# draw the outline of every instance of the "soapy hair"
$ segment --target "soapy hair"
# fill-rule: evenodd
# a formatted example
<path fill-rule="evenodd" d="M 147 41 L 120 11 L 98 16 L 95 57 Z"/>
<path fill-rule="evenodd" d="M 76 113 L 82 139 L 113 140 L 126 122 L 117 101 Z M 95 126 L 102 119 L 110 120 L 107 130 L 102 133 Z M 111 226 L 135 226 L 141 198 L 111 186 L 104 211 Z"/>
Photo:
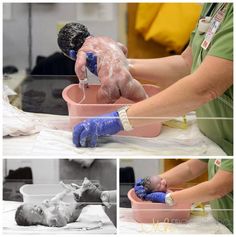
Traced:
<path fill-rule="evenodd" d="M 28 226 L 35 225 L 38 223 L 35 223 L 35 224 L 28 221 L 24 214 L 24 209 L 23 211 L 24 205 L 20 205 L 17 209 L 15 215 L 15 219 L 16 223 L 20 226 Z"/>
<path fill-rule="evenodd" d="M 66 55 L 70 55 L 70 50 L 74 50 L 77 54 L 77 52 L 82 46 L 85 41 L 85 40 L 90 34 L 86 26 L 83 25 L 79 23 L 68 23 L 59 31 L 58 36 L 58 40 L 57 38 L 58 45 L 64 54 L 65 53 Z"/>
<path fill-rule="evenodd" d="M 151 180 L 149 176 L 147 177 L 145 177 L 143 181 L 143 186 L 147 192 L 152 192 Z"/>

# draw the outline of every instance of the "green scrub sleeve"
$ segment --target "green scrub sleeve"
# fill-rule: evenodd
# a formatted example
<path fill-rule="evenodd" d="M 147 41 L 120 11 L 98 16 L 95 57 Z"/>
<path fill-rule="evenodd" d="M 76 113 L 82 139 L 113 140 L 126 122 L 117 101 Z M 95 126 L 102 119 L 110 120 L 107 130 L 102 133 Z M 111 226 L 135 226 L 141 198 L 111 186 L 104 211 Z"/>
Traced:
<path fill-rule="evenodd" d="M 227 12 L 225 18 L 221 24 L 220 28 L 219 29 L 216 33 L 212 40 L 210 48 L 208 52 L 208 55 L 214 56 L 222 58 L 233 61 L 233 4 L 230 4 L 226 7 L 228 7 Z"/>
<path fill-rule="evenodd" d="M 226 171 L 234 173 L 233 172 L 233 159 L 223 159 L 222 158 L 221 163 L 220 169 Z"/>
<path fill-rule="evenodd" d="M 191 33 L 189 43 L 190 48 L 192 46 L 192 42 L 195 35 L 198 29 L 198 23 L 197 24 L 195 28 Z M 200 16 L 198 20 L 199 23 L 199 21 L 205 14 L 207 9 L 207 8 L 209 4 L 204 4 L 202 10 L 200 14 Z"/>

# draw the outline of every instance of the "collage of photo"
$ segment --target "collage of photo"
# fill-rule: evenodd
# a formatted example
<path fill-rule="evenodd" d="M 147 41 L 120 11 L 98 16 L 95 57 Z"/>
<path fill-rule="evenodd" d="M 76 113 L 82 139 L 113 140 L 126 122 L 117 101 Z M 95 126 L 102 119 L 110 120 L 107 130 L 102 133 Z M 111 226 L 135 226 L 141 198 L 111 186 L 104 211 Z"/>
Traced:
<path fill-rule="evenodd" d="M 234 156 L 233 137 L 234 133 L 233 78 L 233 2 L 164 2 L 105 2 L 75 1 L 66 3 L 61 1 L 41 2 L 31 0 L 23 2 L 3 1 L 2 6 L 3 66 L 2 101 L 2 234 L 7 235 L 108 235 L 121 235 L 182 234 L 191 235 L 234 234 Z"/>

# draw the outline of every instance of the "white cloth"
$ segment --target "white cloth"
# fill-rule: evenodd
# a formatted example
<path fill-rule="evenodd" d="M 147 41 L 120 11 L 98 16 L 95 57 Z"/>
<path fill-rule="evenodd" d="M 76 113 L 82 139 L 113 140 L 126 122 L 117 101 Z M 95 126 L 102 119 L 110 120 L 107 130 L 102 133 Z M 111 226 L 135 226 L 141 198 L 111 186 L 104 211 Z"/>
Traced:
<path fill-rule="evenodd" d="M 164 223 L 146 224 L 142 224 L 137 222 L 133 219 L 132 212 L 132 208 L 120 208 L 120 218 L 119 229 L 121 234 L 179 234 L 233 234 L 224 225 L 215 220 L 211 213 L 210 205 L 205 207 L 206 212 L 206 216 L 195 216 L 191 215 L 190 220 L 185 223 Z"/>
<path fill-rule="evenodd" d="M 47 127 L 47 125 L 42 123 L 39 119 L 31 114 L 28 114 L 18 109 L 5 101 L 3 101 L 3 136 L 8 136 L 6 135 L 12 136 L 29 135 L 40 132 L 43 128 Z"/>
<path fill-rule="evenodd" d="M 94 148 L 77 148 L 72 143 L 72 133 L 67 131 L 53 130 L 42 130 L 38 136 L 32 151 L 32 155 L 40 156 L 41 155 L 52 155 L 59 154 L 63 157 L 74 157 L 78 158 L 88 156 L 96 157 L 116 155 L 120 157 L 137 156 L 176 155 L 176 156 L 189 155 L 201 156 L 206 155 L 220 155 L 225 156 L 225 153 L 213 142 L 201 134 L 199 134 L 197 127 L 192 127 L 190 133 L 186 134 L 183 130 L 176 132 L 173 136 L 174 128 L 169 137 L 167 133 L 162 133 L 159 137 L 153 138 L 141 138 L 135 137 L 115 136 L 99 138 L 98 147 Z"/>
<path fill-rule="evenodd" d="M 8 99 L 9 94 L 10 95 L 16 95 L 16 93 L 6 86 L 4 86 L 3 89 L 3 110 L 2 108 L 3 116 L 3 136 L 12 136 L 29 135 L 40 132 L 42 128 L 49 127 L 49 126 L 41 121 L 35 116 L 32 114 L 23 112 L 23 111 L 11 105 Z"/>
<path fill-rule="evenodd" d="M 3 221 L 2 224 L 4 234 L 116 234 L 116 228 L 112 223 L 109 218 L 105 213 L 101 205 L 90 205 L 84 208 L 76 222 L 68 224 L 64 227 L 59 228 L 57 227 L 33 226 L 28 226 L 26 227 L 17 225 L 14 219 L 15 212 L 17 208 L 21 203 L 17 202 L 8 201 L 4 201 L 3 206 L 3 213 L 2 217 Z M 85 228 L 92 228 L 89 230 L 85 230 Z"/>
<path fill-rule="evenodd" d="M 158 137 L 152 138 L 124 137 L 126 136 L 114 136 L 99 138 L 98 147 L 94 148 L 76 148 L 72 142 L 72 132 L 68 131 L 68 116 L 48 115 L 40 115 L 40 119 L 46 122 L 50 125 L 56 126 L 58 130 L 46 129 L 48 130 L 43 130 L 38 134 L 24 137 L 6 138 L 3 139 L 3 152 L 4 156 L 36 156 L 70 158 L 84 159 L 86 157 L 90 157 L 94 158 L 99 157 L 105 157 L 118 156 L 119 158 L 128 157 L 138 157 L 151 156 L 155 157 L 159 155 L 180 156 L 226 156 L 223 150 L 216 144 L 202 134 L 199 130 L 197 125 L 195 116 L 188 116 L 188 128 L 185 130 L 163 126 L 161 133 Z"/>

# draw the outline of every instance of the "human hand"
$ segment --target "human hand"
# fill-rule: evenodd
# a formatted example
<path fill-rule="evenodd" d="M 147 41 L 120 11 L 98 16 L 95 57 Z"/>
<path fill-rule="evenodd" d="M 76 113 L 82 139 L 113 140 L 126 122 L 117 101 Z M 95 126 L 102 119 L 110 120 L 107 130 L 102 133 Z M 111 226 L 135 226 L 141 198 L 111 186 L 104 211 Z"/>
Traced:
<path fill-rule="evenodd" d="M 114 112 L 97 117 L 85 120 L 74 127 L 73 134 L 73 143 L 78 147 L 94 147 L 96 146 L 98 137 L 102 136 L 111 135 L 115 134 L 124 129 L 123 128 L 123 127 L 120 120 L 118 112 L 114 111 L 116 112 Z"/>
<path fill-rule="evenodd" d="M 99 186 L 94 184 L 89 180 L 86 178 L 85 178 L 81 187 L 82 188 L 80 188 L 74 192 L 74 197 L 75 201 L 81 203 L 79 204 L 97 205 L 102 204 L 101 196 L 102 192 Z"/>
<path fill-rule="evenodd" d="M 133 101 L 139 101 L 148 98 L 145 91 L 140 83 L 132 77 L 128 69 L 128 62 L 126 56 L 127 50 L 125 46 L 121 44 L 116 42 L 108 37 L 98 37 L 88 36 L 82 46 L 78 51 L 76 60 L 75 69 L 76 74 L 80 80 L 84 80 L 86 77 L 86 65 L 91 72 L 98 76 L 102 86 L 98 89 L 97 100 L 100 103 L 113 103 L 122 96 Z"/>
<path fill-rule="evenodd" d="M 146 194 L 146 190 L 143 185 L 144 179 L 140 178 L 138 179 L 137 180 L 135 184 L 134 189 L 134 190 L 136 194 L 139 198 L 144 199 L 147 193 Z"/>
<path fill-rule="evenodd" d="M 110 196 L 109 191 L 102 191 L 101 196 L 102 203 L 107 207 L 110 208 L 112 204 L 111 204 L 110 200 Z"/>
<path fill-rule="evenodd" d="M 91 52 L 86 52 L 86 65 L 90 72 L 97 76 L 98 76 L 97 65 L 97 57 L 95 53 Z M 125 56 L 127 56 L 128 51 L 126 47 L 122 44 L 120 42 L 116 42 L 118 47 L 121 49 Z"/>
<path fill-rule="evenodd" d="M 165 203 L 165 201 L 166 193 L 164 192 L 152 192 L 154 193 L 150 193 L 146 195 L 144 199 L 147 201 L 150 201 L 160 203 Z"/>

